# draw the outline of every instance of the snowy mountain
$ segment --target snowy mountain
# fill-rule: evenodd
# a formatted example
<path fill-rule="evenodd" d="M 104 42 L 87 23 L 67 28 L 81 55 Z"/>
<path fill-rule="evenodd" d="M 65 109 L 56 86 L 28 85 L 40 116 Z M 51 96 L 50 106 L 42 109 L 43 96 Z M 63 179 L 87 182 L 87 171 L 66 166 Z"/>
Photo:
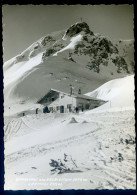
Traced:
<path fill-rule="evenodd" d="M 90 93 L 85 94 L 88 95 L 91 97 L 92 97 L 108 101 L 105 105 L 101 106 L 101 108 L 112 108 L 117 107 L 121 108 L 130 107 L 134 107 L 134 89 L 135 91 L 134 84 L 134 75 L 133 75 L 118 79 L 116 79 L 112 80 L 104 84 L 95 90 Z"/>
<path fill-rule="evenodd" d="M 136 189 L 135 142 L 135 122 L 134 117 L 135 113 L 134 106 L 134 49 L 133 40 L 115 40 L 93 33 L 85 22 L 80 22 L 71 26 L 66 30 L 52 33 L 41 38 L 20 54 L 8 61 L 4 65 L 4 152 L 5 156 L 4 161 L 5 173 L 4 177 L 5 181 L 4 190 L 38 190 L 59 189 L 63 190 L 74 189 L 93 189 L 97 190 L 106 189 Z M 79 88 L 81 88 L 81 92 L 92 97 L 108 101 L 108 102 L 97 108 L 90 110 L 79 111 L 79 113 L 71 112 L 62 114 L 57 112 L 43 113 L 43 106 L 35 103 L 40 99 L 52 88 L 65 92 L 70 92 L 70 84 L 72 84 L 73 93 L 77 93 Z M 36 108 L 39 108 L 37 115 Z"/>
<path fill-rule="evenodd" d="M 43 37 L 34 43 L 19 55 L 4 63 L 4 96 L 5 104 L 10 104 L 14 102 L 24 103 L 28 101 L 35 102 L 44 95 L 51 88 L 55 88 L 67 92 L 69 91 L 69 85 L 73 84 L 75 93 L 77 92 L 79 87 L 81 87 L 83 93 L 94 90 L 101 85 L 112 79 L 123 77 L 127 75 L 133 74 L 134 60 L 134 44 L 133 40 L 110 40 L 110 38 L 95 34 L 90 30 L 88 25 L 84 22 L 79 22 L 73 25 L 72 25 L 66 30 L 52 33 Z"/>

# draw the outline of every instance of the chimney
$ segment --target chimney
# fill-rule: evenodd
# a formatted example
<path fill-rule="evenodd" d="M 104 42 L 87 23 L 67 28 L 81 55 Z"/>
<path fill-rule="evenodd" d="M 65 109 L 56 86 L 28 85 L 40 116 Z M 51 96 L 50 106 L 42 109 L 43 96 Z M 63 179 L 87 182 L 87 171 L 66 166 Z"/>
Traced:
<path fill-rule="evenodd" d="M 70 95 L 72 95 L 72 85 L 70 85 Z"/>
<path fill-rule="evenodd" d="M 79 87 L 78 94 L 81 94 L 81 89 Z"/>

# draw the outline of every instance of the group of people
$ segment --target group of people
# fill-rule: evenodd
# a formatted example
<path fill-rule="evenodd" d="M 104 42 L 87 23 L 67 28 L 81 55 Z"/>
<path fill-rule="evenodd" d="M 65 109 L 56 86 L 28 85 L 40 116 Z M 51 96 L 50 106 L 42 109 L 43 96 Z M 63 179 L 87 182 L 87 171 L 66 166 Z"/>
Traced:
<path fill-rule="evenodd" d="M 83 113 L 84 109 L 82 106 L 82 108 L 76 107 L 75 108 L 73 111 L 72 109 L 68 111 L 72 112 L 79 113 L 80 109 Z M 48 106 L 47 106 L 43 108 L 43 113 L 57 112 L 56 111 L 55 109 L 51 111 L 49 110 Z M 38 113 L 39 107 L 38 109 L 37 107 L 35 111 L 36 113 L 37 115 Z M 24 113 L 23 111 L 22 116 L 25 116 L 25 112 Z"/>
<path fill-rule="evenodd" d="M 82 108 L 80 108 L 76 107 L 75 110 L 77 114 L 81 109 L 82 113 L 84 110 L 83 106 Z"/>
<path fill-rule="evenodd" d="M 83 107 L 81 108 L 75 107 L 74 112 L 79 113 L 80 109 L 83 113 L 84 109 Z M 43 113 L 50 113 L 50 111 L 48 107 L 49 106 L 47 106 L 43 108 Z M 54 109 L 52 112 L 56 112 Z M 72 113 L 72 108 L 71 111 Z M 36 112 L 36 114 L 37 114 L 37 113 Z"/>
<path fill-rule="evenodd" d="M 47 106 L 43 108 L 43 113 L 50 113 L 50 109 L 49 111 L 48 106 Z"/>

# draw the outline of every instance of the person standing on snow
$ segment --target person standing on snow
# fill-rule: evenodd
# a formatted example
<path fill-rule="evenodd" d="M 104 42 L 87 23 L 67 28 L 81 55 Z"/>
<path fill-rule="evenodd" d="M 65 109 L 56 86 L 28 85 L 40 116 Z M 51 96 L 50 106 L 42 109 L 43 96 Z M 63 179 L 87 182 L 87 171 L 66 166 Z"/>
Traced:
<path fill-rule="evenodd" d="M 77 114 L 78 112 L 78 107 L 75 108 L 76 112 Z"/>

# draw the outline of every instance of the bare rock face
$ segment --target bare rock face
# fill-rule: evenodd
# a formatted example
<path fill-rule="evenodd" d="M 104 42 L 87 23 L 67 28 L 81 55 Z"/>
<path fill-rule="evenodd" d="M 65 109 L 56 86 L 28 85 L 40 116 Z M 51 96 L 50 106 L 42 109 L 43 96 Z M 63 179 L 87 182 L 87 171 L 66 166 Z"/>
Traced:
<path fill-rule="evenodd" d="M 42 39 L 41 43 L 43 46 L 47 46 L 45 45 L 49 42 L 54 42 L 55 40 L 52 36 L 48 35 L 46 36 Z"/>
<path fill-rule="evenodd" d="M 71 37 L 76 35 L 82 31 L 84 31 L 86 33 L 91 33 L 89 34 L 93 35 L 93 33 L 94 32 L 90 31 L 88 24 L 84 22 L 80 22 L 82 23 L 77 23 L 73 25 L 66 31 L 66 35 Z"/>

